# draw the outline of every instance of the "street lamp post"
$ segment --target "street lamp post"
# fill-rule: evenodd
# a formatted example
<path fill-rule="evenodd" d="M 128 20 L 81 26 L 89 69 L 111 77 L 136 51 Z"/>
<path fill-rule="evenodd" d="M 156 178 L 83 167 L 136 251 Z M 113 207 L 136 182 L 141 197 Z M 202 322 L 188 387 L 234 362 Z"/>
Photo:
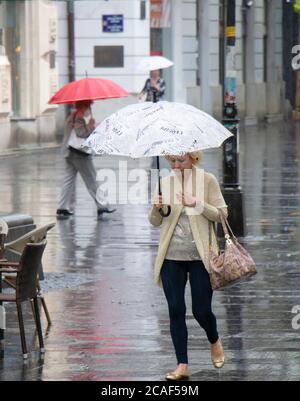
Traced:
<path fill-rule="evenodd" d="M 235 26 L 235 12 L 236 0 L 224 0 L 224 4 L 225 8 L 224 13 L 226 23 L 225 26 L 225 60 L 224 89 L 223 125 L 233 133 L 233 136 L 224 142 L 223 151 L 223 192 L 225 200 L 229 208 L 229 220 L 233 230 L 237 236 L 244 236 L 243 193 L 239 181 L 239 174 L 238 170 L 239 166 L 239 124 L 238 111 L 236 101 L 236 79 L 235 56 L 236 29 Z"/>

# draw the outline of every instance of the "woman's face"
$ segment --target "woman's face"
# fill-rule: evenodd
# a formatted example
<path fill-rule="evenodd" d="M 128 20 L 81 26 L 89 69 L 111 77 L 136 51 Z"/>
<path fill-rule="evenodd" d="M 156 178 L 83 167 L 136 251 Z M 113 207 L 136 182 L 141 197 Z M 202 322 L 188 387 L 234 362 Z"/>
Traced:
<path fill-rule="evenodd" d="M 193 166 L 191 158 L 190 159 L 189 155 L 184 155 L 182 156 L 170 156 L 168 160 L 172 169 L 182 171 L 192 169 L 192 165 Z"/>
<path fill-rule="evenodd" d="M 77 112 L 84 117 L 88 117 L 91 113 L 90 107 L 85 105 L 80 106 L 82 107 L 77 108 Z"/>
<path fill-rule="evenodd" d="M 152 71 L 151 72 L 151 78 L 156 79 L 158 79 L 160 76 L 160 70 L 154 70 Z"/>

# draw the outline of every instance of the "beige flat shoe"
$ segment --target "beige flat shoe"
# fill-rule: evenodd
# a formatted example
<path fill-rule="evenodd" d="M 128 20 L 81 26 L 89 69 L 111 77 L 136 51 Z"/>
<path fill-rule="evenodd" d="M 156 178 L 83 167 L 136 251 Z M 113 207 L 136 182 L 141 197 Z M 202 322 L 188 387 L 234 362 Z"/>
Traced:
<path fill-rule="evenodd" d="M 168 380 L 173 381 L 184 380 L 189 378 L 189 373 L 184 374 L 172 372 L 170 372 L 166 374 L 165 379 Z"/>
<path fill-rule="evenodd" d="M 222 349 L 223 355 L 221 358 L 215 359 L 212 357 L 212 362 L 215 368 L 219 369 L 223 367 L 225 363 L 225 358 L 223 348 L 222 342 L 219 340 L 218 340 Z"/>
<path fill-rule="evenodd" d="M 225 363 L 225 357 L 221 358 L 223 359 L 213 360 L 212 361 L 215 368 L 219 369 L 223 367 Z"/>

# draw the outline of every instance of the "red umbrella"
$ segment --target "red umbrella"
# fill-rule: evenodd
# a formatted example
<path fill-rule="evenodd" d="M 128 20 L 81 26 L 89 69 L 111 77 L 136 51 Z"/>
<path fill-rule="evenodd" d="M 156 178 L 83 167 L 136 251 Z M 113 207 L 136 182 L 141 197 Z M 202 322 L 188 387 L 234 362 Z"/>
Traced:
<path fill-rule="evenodd" d="M 78 101 L 85 100 L 99 100 L 104 99 L 125 97 L 128 96 L 128 92 L 120 86 L 114 82 L 110 80 L 101 78 L 85 78 L 68 83 L 65 85 L 52 96 L 48 103 L 51 104 L 61 104 L 74 103 Z"/>

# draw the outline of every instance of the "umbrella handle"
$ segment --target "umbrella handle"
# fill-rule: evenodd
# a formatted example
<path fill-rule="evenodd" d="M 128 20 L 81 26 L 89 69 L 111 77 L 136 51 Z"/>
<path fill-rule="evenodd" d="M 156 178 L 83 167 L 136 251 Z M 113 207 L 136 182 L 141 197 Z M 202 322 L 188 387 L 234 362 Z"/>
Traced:
<path fill-rule="evenodd" d="M 159 195 L 162 195 L 161 189 L 160 172 L 160 167 L 159 158 L 157 155 L 156 160 L 157 164 L 158 178 L 158 191 Z M 171 208 L 168 204 L 167 207 L 167 212 L 165 213 L 162 208 L 160 209 L 159 210 L 160 215 L 163 217 L 168 217 L 170 215 L 171 211 Z"/>
<path fill-rule="evenodd" d="M 167 206 L 167 210 L 166 214 L 163 210 L 164 209 L 159 209 L 159 212 L 162 217 L 168 217 L 170 214 L 171 212 L 171 208 L 168 204 Z"/>

